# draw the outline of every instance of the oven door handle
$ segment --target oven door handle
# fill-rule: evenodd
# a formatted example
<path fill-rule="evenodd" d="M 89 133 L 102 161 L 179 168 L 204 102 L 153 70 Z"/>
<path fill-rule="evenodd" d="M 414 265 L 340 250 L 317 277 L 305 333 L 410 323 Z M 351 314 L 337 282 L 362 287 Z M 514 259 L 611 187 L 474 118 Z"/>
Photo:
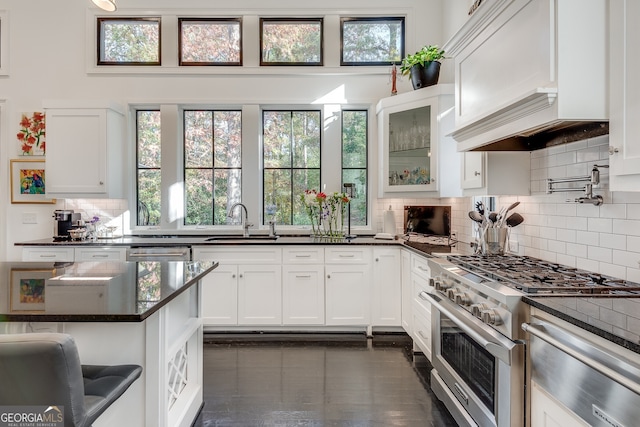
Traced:
<path fill-rule="evenodd" d="M 448 300 L 441 299 L 436 295 L 423 291 L 418 295 L 424 299 L 428 299 L 431 304 L 439 311 L 444 314 L 464 332 L 472 338 L 488 352 L 493 356 L 510 366 L 512 362 L 511 354 L 517 344 L 493 331 L 490 332 L 486 330 L 487 326 L 482 323 L 480 327 L 473 323 L 481 321 L 473 317 L 467 312 L 448 302 Z M 463 321 L 459 317 L 468 317 L 469 321 Z M 451 310 L 444 305 L 452 305 Z"/>

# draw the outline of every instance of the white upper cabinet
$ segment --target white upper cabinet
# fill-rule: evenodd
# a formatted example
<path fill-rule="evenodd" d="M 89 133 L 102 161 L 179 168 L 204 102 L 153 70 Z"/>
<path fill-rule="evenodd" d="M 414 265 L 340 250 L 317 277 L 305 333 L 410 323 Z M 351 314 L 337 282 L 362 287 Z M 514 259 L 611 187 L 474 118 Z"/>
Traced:
<path fill-rule="evenodd" d="M 640 191 L 639 180 L 640 168 L 640 108 L 640 57 L 637 53 L 637 48 L 640 43 L 640 27 L 636 19 L 640 14 L 640 3 L 636 0 L 616 0 L 610 2 L 610 83 L 610 109 L 611 113 L 610 122 L 610 190 L 615 191 Z"/>
<path fill-rule="evenodd" d="M 445 44 L 444 49 L 455 63 L 455 129 L 452 135 L 458 144 L 458 151 L 468 151 L 498 141 L 509 143 L 522 143 L 522 138 L 553 128 L 575 125 L 595 125 L 608 120 L 608 75 L 607 0 L 495 0 L 482 3 L 457 33 Z M 508 145 L 500 148 L 510 150 Z"/>
<path fill-rule="evenodd" d="M 46 163 L 46 175 L 47 193 L 54 197 L 65 198 L 124 198 L 123 178 L 126 174 L 123 147 L 124 136 L 124 112 L 117 106 L 104 102 L 45 101 L 47 142 Z"/>
<path fill-rule="evenodd" d="M 408 192 L 414 197 L 420 196 L 415 192 L 419 192 L 428 197 L 453 197 L 461 195 L 459 174 L 450 172 L 459 170 L 459 155 L 456 151 L 455 142 L 445 135 L 453 128 L 453 84 L 440 84 L 382 99 L 377 106 L 380 169 L 379 178 L 379 197 L 397 197 Z"/>
<path fill-rule="evenodd" d="M 469 196 L 492 195 L 496 196 L 503 195 L 530 195 L 530 153 L 526 151 L 516 152 L 462 152 L 462 174 L 461 183 L 464 195 Z"/>

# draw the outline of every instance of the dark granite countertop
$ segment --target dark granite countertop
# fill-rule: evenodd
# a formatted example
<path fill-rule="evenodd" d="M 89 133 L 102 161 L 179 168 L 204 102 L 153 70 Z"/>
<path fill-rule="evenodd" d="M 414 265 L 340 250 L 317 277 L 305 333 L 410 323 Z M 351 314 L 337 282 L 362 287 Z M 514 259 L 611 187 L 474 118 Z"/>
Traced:
<path fill-rule="evenodd" d="M 0 321 L 57 322 L 140 322 L 150 316 L 197 282 L 217 266 L 215 262 L 145 262 L 77 262 L 60 263 L 6 262 L 0 264 Z"/>
<path fill-rule="evenodd" d="M 561 319 L 634 352 L 640 353 L 640 298 L 627 297 L 589 296 L 570 296 L 556 297 L 534 296 L 524 296 L 523 300 L 528 304 Z"/>

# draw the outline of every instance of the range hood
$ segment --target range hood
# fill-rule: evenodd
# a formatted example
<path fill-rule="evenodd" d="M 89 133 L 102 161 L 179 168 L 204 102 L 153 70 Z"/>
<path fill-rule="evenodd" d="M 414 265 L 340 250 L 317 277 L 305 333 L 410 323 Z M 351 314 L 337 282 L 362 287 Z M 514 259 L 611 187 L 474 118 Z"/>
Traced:
<path fill-rule="evenodd" d="M 491 2 L 482 2 L 461 28 L 443 47 L 455 68 L 455 129 L 450 135 L 457 143 L 457 151 L 529 151 L 608 134 L 608 0 L 495 0 Z M 603 52 L 594 58 L 594 52 Z"/>

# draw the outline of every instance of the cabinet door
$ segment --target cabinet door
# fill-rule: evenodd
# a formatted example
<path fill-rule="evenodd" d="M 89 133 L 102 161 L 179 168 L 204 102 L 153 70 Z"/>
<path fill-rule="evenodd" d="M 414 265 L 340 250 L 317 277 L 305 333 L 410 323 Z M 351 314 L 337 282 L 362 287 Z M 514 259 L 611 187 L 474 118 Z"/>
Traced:
<path fill-rule="evenodd" d="M 420 297 L 420 293 L 427 287 L 424 277 L 420 275 L 413 273 L 411 278 L 412 286 L 411 292 L 413 305 L 413 333 L 411 335 L 419 349 L 425 354 L 429 361 L 431 361 L 432 349 L 431 316 L 431 306 L 429 302 Z"/>
<path fill-rule="evenodd" d="M 411 255 L 409 251 L 402 249 L 401 254 L 402 295 L 401 312 L 402 326 L 406 333 L 411 336 L 412 332 L 412 314 L 411 273 Z"/>
<path fill-rule="evenodd" d="M 484 153 L 478 152 L 464 152 L 462 155 L 462 173 L 461 184 L 463 189 L 472 189 L 484 187 L 483 175 L 484 176 L 483 170 L 484 170 L 483 162 L 484 158 Z"/>
<path fill-rule="evenodd" d="M 580 418 L 574 413 L 556 400 L 536 383 L 532 381 L 531 394 L 531 427 L 556 427 L 560 426 L 585 427 L 589 425 Z"/>
<path fill-rule="evenodd" d="M 355 264 L 351 265 L 325 265 L 326 317 L 326 325 L 369 325 L 370 316 L 369 312 L 370 300 L 370 265 L 365 265 Z"/>
<path fill-rule="evenodd" d="M 202 279 L 202 314 L 204 326 L 235 325 L 238 323 L 238 266 L 232 265 L 221 264 Z"/>
<path fill-rule="evenodd" d="M 283 265 L 283 283 L 282 296 L 283 324 L 288 325 L 323 325 L 325 321 L 325 300 L 324 269 L 324 265 Z"/>
<path fill-rule="evenodd" d="M 238 325 L 280 325 L 282 321 L 282 277 L 280 265 L 239 265 L 238 270 Z"/>
<path fill-rule="evenodd" d="M 74 262 L 74 248 L 70 247 L 66 248 L 52 247 L 25 247 L 22 251 L 22 261 L 37 261 L 48 262 L 57 261 Z"/>
<path fill-rule="evenodd" d="M 610 161 L 610 191 L 640 191 L 640 142 L 637 137 L 640 132 L 640 121 L 636 120 L 640 113 L 640 81 L 637 77 L 640 73 L 640 58 L 637 54 L 637 47 L 640 42 L 640 28 L 634 18 L 640 15 L 640 3 L 632 0 L 620 0 L 610 2 L 610 75 L 610 131 L 609 140 L 611 152 Z"/>
<path fill-rule="evenodd" d="M 47 141 L 46 170 L 47 193 L 54 195 L 59 194 L 106 194 L 106 139 L 107 135 L 106 110 L 102 109 L 46 109 Z"/>
<path fill-rule="evenodd" d="M 373 253 L 374 258 L 373 269 L 373 285 L 371 323 L 374 326 L 401 326 L 402 307 L 402 300 L 400 248 L 374 248 Z"/>

